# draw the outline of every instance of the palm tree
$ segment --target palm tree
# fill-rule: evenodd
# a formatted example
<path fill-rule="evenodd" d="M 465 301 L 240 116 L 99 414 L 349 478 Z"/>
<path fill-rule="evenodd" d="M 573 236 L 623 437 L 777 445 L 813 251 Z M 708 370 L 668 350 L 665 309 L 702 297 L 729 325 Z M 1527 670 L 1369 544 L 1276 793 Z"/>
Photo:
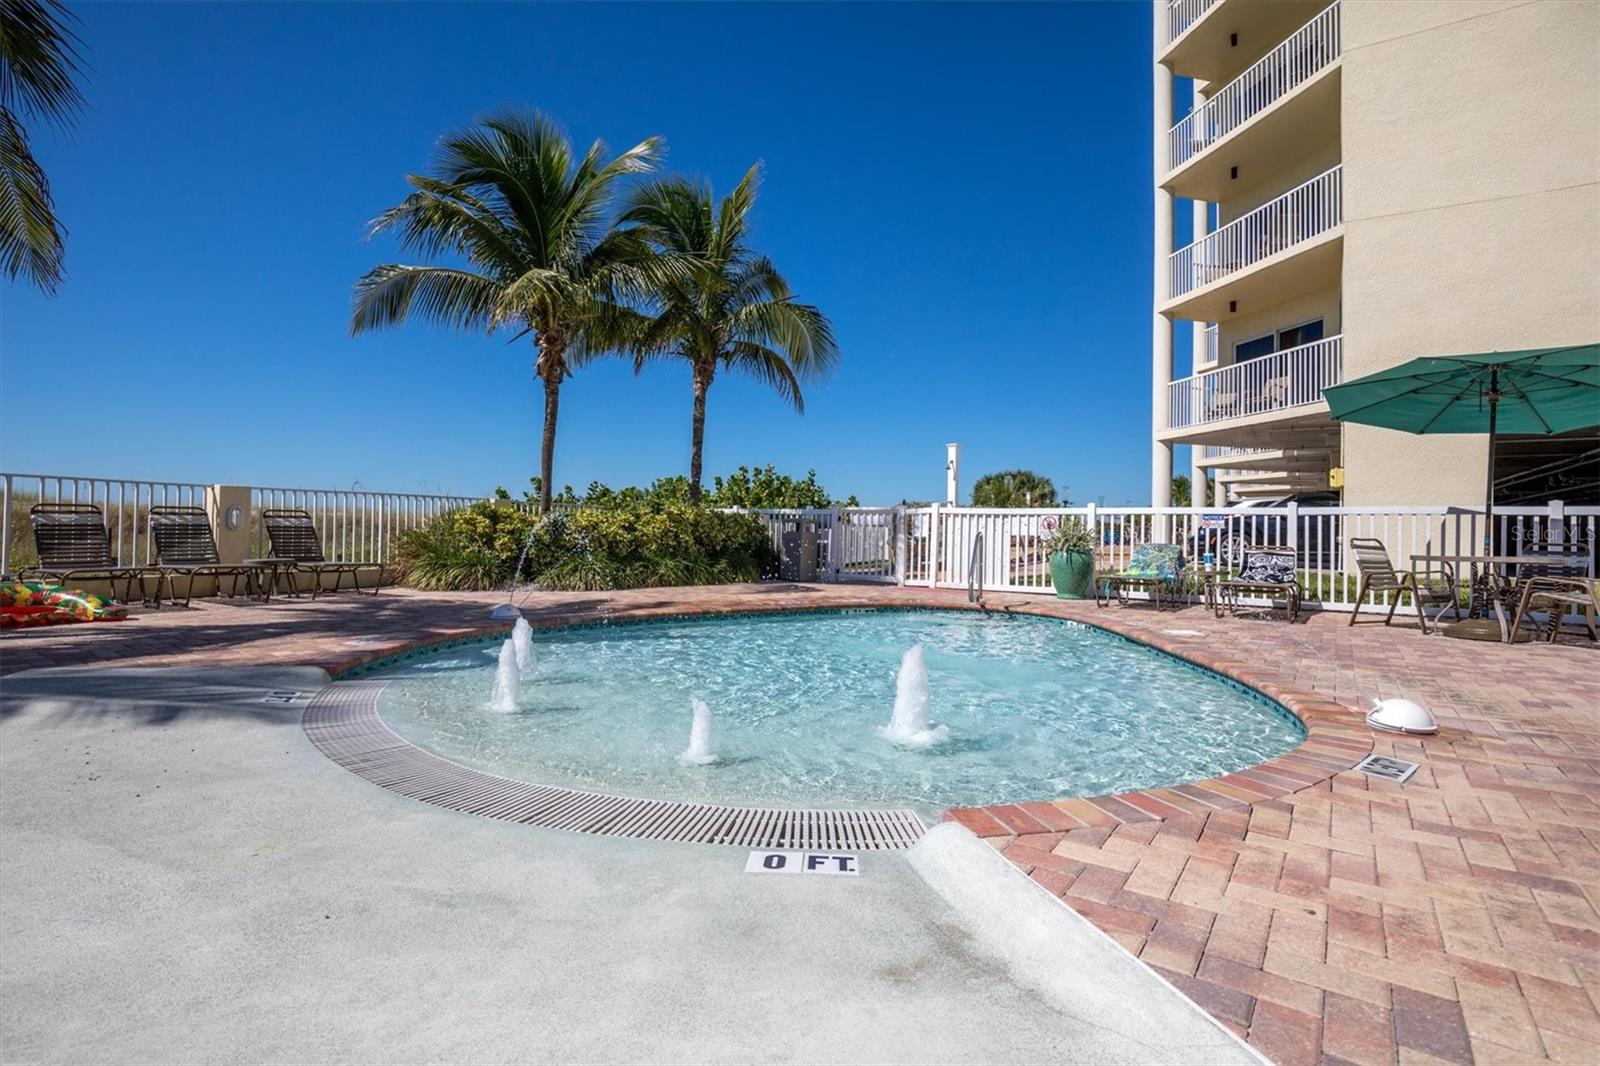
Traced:
<path fill-rule="evenodd" d="M 1051 479 L 1031 470 L 1019 469 L 988 474 L 975 480 L 971 492 L 971 503 L 976 507 L 1018 508 L 1023 507 L 1057 507 L 1057 492 Z"/>
<path fill-rule="evenodd" d="M 71 14 L 56 0 L 0 0 L 0 261 L 11 280 L 23 275 L 41 290 L 52 294 L 62 282 L 64 267 L 64 229 L 56 217 L 47 175 L 34 157 L 22 118 L 37 119 L 64 127 L 83 102 L 72 76 L 78 73 L 77 36 L 65 25 Z"/>
<path fill-rule="evenodd" d="M 440 324 L 491 333 L 504 327 L 518 330 L 513 340 L 531 334 L 538 349 L 534 369 L 544 388 L 544 419 L 540 459 L 540 510 L 550 511 L 554 452 L 561 383 L 582 361 L 618 348 L 623 331 L 635 320 L 625 302 L 663 283 L 664 262 L 654 257 L 638 235 L 614 229 L 607 219 L 621 179 L 654 170 L 663 148 L 655 136 L 608 160 L 606 147 L 598 140 L 578 159 L 566 133 L 543 113 L 517 109 L 494 113 L 466 130 L 447 135 L 438 146 L 429 175 L 408 175 L 413 191 L 400 204 L 372 221 L 369 234 L 396 232 L 402 248 L 430 259 L 450 257 L 465 265 L 382 264 L 367 273 L 355 285 L 352 333 L 400 325 L 413 312 Z"/>
<path fill-rule="evenodd" d="M 744 373 L 768 384 L 803 414 L 802 380 L 825 374 L 837 361 L 838 351 L 829 320 L 814 306 L 793 302 L 789 286 L 768 258 L 753 251 L 747 242 L 761 166 L 757 163 L 718 205 L 709 184 L 674 178 L 641 185 L 631 196 L 619 222 L 645 237 L 661 255 L 695 263 L 695 270 L 672 273 L 652 294 L 649 319 L 638 324 L 634 345 L 636 372 L 650 359 L 666 356 L 684 359 L 690 364 L 693 393 L 692 438 L 689 475 L 690 503 L 701 499 L 706 396 L 719 370 Z"/>

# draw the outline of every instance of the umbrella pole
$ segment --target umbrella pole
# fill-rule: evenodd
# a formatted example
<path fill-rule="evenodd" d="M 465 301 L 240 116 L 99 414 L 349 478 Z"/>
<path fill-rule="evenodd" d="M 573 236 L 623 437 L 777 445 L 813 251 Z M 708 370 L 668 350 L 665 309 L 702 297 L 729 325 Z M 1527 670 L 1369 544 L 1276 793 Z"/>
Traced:
<path fill-rule="evenodd" d="M 1498 388 L 1498 367 L 1494 365 L 1491 369 L 1491 375 L 1487 399 L 1489 404 L 1487 479 L 1486 491 L 1484 543 L 1487 555 L 1493 555 L 1493 524 L 1495 473 L 1495 448 L 1497 428 L 1497 409 L 1500 396 Z"/>

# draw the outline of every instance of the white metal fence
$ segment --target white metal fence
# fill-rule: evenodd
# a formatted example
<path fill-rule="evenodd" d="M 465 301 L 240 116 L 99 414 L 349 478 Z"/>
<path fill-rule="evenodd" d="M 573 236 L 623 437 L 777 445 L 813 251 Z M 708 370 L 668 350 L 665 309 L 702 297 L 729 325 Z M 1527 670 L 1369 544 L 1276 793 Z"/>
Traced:
<path fill-rule="evenodd" d="M 1341 167 L 1336 166 L 1173 253 L 1169 260 L 1168 295 L 1176 298 L 1333 229 L 1342 222 Z"/>
<path fill-rule="evenodd" d="M 1177 169 L 1332 63 L 1340 55 L 1339 4 L 1335 2 L 1184 117 L 1169 132 L 1170 166 Z"/>
<path fill-rule="evenodd" d="M 1340 383 L 1342 368 L 1342 337 L 1338 335 L 1180 379 L 1169 384 L 1168 428 L 1178 429 L 1322 402 L 1324 387 Z"/>
<path fill-rule="evenodd" d="M 1135 548 L 1144 543 L 1175 543 L 1191 561 L 1210 555 L 1223 567 L 1236 566 L 1247 547 L 1293 547 L 1307 607 L 1335 610 L 1387 610 L 1388 599 L 1370 597 L 1364 605 L 1354 602 L 1359 580 L 1349 540 L 1368 536 L 1383 541 L 1396 568 L 1411 569 L 1414 557 L 1425 554 L 1482 554 L 1485 526 L 1481 507 L 1281 508 L 1152 508 L 1148 507 L 1021 509 L 929 507 L 759 512 L 773 531 L 775 549 L 782 549 L 782 531 L 802 521 L 815 523 L 818 541 L 818 576 L 823 580 L 871 580 L 926 587 L 964 589 L 974 573 L 985 592 L 1051 592 L 1047 540 L 1062 521 L 1082 521 L 1095 530 L 1097 572 L 1112 572 L 1126 566 Z M 1593 576 L 1600 507 L 1550 506 L 1509 508 L 1495 513 L 1495 551 L 1514 554 L 1554 542 L 1586 553 Z M 1456 568 L 1463 584 L 1471 578 L 1470 566 Z"/>
<path fill-rule="evenodd" d="M 103 512 L 113 555 L 121 565 L 136 566 L 154 563 L 153 547 L 148 538 L 148 511 L 157 506 L 207 506 L 210 484 L 0 472 L 0 574 L 11 574 L 36 562 L 29 512 L 35 504 L 67 503 L 92 504 Z M 439 514 L 478 501 L 477 497 L 293 488 L 249 487 L 250 544 L 253 555 L 264 556 L 269 552 L 259 515 L 266 508 L 299 508 L 310 513 L 321 537 L 324 553 L 330 559 L 358 562 L 386 562 L 396 534 L 419 527 Z"/>

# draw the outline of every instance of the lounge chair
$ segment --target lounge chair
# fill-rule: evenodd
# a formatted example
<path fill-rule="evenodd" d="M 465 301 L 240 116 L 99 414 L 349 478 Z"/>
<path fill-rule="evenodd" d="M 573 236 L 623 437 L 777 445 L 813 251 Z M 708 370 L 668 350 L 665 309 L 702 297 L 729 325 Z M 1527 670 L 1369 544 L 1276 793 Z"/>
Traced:
<path fill-rule="evenodd" d="M 232 577 L 229 597 L 238 596 L 241 577 L 245 579 L 248 594 L 259 571 L 254 566 L 221 563 L 210 522 L 204 509 L 190 506 L 159 506 L 151 509 L 148 518 L 149 533 L 162 579 L 166 582 L 169 597 L 176 606 L 174 576 L 188 577 L 184 607 L 190 606 L 196 577 L 207 576 L 217 578 L 217 593 L 221 594 L 221 578 Z M 160 588 L 158 581 L 157 600 L 159 605 Z"/>
<path fill-rule="evenodd" d="M 138 582 L 141 601 L 145 600 L 143 579 L 150 575 L 156 576 L 158 599 L 160 578 L 157 567 L 121 564 L 113 554 L 103 514 L 97 505 L 74 503 L 39 503 L 30 508 L 30 519 L 39 562 L 35 566 L 20 569 L 18 580 L 34 579 L 62 583 L 87 577 L 107 580 L 115 597 L 117 581 L 126 582 L 125 600 L 132 600 L 134 581 Z"/>
<path fill-rule="evenodd" d="M 313 575 L 312 598 L 316 599 L 322 590 L 322 575 L 329 572 L 335 575 L 334 593 L 340 590 L 343 575 L 348 572 L 352 577 L 355 591 L 360 593 L 359 572 L 379 566 L 379 579 L 369 593 L 375 596 L 382 577 L 380 564 L 326 560 L 316 528 L 309 513 L 301 509 L 265 509 L 261 516 L 270 544 L 270 553 L 273 558 L 293 561 L 296 569 L 290 573 L 291 592 L 299 592 L 295 572 L 306 572 Z"/>
<path fill-rule="evenodd" d="M 1438 571 L 1397 571 L 1391 563 L 1385 546 L 1381 540 L 1370 538 L 1352 538 L 1350 544 L 1361 576 L 1348 625 L 1355 625 L 1361 604 L 1368 592 L 1391 595 L 1390 607 L 1384 621 L 1386 626 L 1391 623 L 1403 593 L 1410 593 L 1417 607 L 1420 625 L 1424 634 L 1429 633 L 1426 607 L 1431 604 L 1442 605 L 1434 621 L 1443 615 L 1445 605 L 1452 609 L 1457 620 L 1461 617 L 1457 579 L 1454 571 L 1446 562 Z"/>
<path fill-rule="evenodd" d="M 1134 550 L 1125 569 L 1114 573 L 1095 575 L 1094 588 L 1097 606 L 1105 607 L 1114 596 L 1120 604 L 1126 605 L 1128 590 L 1139 589 L 1149 592 L 1157 609 L 1162 609 L 1164 593 L 1176 591 L 1182 577 L 1183 557 L 1180 545 L 1154 542 L 1139 545 Z"/>
<path fill-rule="evenodd" d="M 1255 593 L 1285 600 L 1287 619 L 1292 623 L 1298 618 L 1300 603 L 1300 590 L 1296 574 L 1296 551 L 1292 548 L 1249 548 L 1244 550 L 1241 569 L 1237 575 L 1220 579 L 1215 584 L 1215 613 L 1220 619 L 1224 611 L 1236 614 L 1241 594 Z"/>

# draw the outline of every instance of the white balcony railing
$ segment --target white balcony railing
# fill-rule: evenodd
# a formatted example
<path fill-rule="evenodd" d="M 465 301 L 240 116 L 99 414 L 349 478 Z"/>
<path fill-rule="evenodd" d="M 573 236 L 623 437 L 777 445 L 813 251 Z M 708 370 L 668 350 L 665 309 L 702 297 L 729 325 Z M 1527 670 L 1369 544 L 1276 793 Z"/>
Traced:
<path fill-rule="evenodd" d="M 1164 38 L 1158 43 L 1158 52 L 1163 50 L 1184 33 L 1220 0 L 1168 0 L 1166 15 L 1163 24 Z"/>
<path fill-rule="evenodd" d="M 1178 168 L 1332 63 L 1340 55 L 1339 4 L 1335 2 L 1177 123 L 1169 132 L 1170 167 Z"/>
<path fill-rule="evenodd" d="M 1226 445 L 1204 445 L 1202 451 L 1203 460 L 1216 460 L 1234 458 L 1241 458 L 1265 454 L 1273 449 L 1254 447 L 1249 447 Z"/>
<path fill-rule="evenodd" d="M 1224 226 L 1205 237 L 1171 254 L 1169 261 L 1169 295 L 1175 298 L 1243 269 L 1332 229 L 1342 223 L 1341 167 L 1335 167 Z"/>
<path fill-rule="evenodd" d="M 1269 413 L 1322 401 L 1324 387 L 1340 383 L 1342 366 L 1342 337 L 1335 336 L 1182 379 L 1169 384 L 1168 429 L 1182 429 L 1236 418 Z"/>

